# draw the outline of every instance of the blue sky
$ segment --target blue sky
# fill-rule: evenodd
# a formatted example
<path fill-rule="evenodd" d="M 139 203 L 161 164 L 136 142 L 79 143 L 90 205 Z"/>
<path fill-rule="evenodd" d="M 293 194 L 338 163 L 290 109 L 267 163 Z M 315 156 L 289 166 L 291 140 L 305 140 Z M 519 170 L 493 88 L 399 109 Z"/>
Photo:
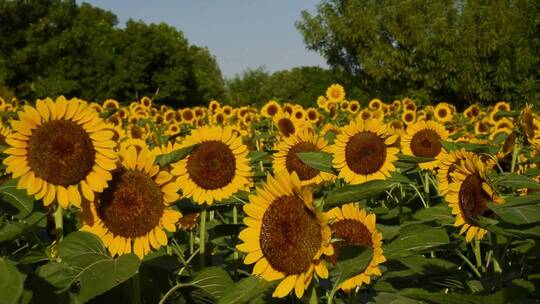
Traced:
<path fill-rule="evenodd" d="M 111 11 L 118 16 L 119 26 L 123 26 L 128 19 L 142 20 L 148 23 L 155 23 L 164 22 L 182 31 L 191 44 L 208 47 L 211 53 L 216 57 L 224 76 L 230 78 L 246 69 L 264 66 L 271 72 L 298 66 L 314 65 L 326 67 L 324 59 L 318 54 L 305 48 L 302 37 L 294 26 L 294 22 L 300 19 L 301 10 L 314 12 L 320 0 L 210 0 L 156 0 L 152 1 L 134 0 L 85 0 L 77 2 L 85 2 Z"/>

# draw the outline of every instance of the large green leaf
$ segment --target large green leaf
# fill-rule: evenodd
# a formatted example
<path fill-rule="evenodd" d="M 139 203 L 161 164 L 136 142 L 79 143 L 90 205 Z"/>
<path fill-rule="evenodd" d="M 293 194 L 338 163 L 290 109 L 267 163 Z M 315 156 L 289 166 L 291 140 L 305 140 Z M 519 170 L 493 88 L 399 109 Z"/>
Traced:
<path fill-rule="evenodd" d="M 467 151 L 469 151 L 481 153 L 487 153 L 493 155 L 499 150 L 499 148 L 495 146 L 484 144 L 461 143 L 445 141 L 442 140 L 440 141 L 445 150 L 450 151 L 452 151 L 460 149 L 464 149 Z"/>
<path fill-rule="evenodd" d="M 332 162 L 333 158 L 331 154 L 324 152 L 320 151 L 318 152 L 303 152 L 295 154 L 300 158 L 300 160 L 309 166 L 320 171 L 331 173 L 333 173 Z"/>
<path fill-rule="evenodd" d="M 417 229 L 413 229 L 414 227 L 409 226 L 407 233 L 402 233 L 391 243 L 383 247 L 384 254 L 387 259 L 396 259 L 412 255 L 418 253 L 429 251 L 439 246 L 444 245 L 449 243 L 449 238 L 445 230 L 441 228 L 430 228 L 427 226 L 422 225 Z"/>
<path fill-rule="evenodd" d="M 383 192 L 388 189 L 392 185 L 397 183 L 393 181 L 383 180 L 374 180 L 376 181 L 371 181 L 358 185 L 349 185 L 336 189 L 329 193 L 325 201 L 325 207 L 333 207 L 344 203 L 353 202 L 372 197 L 377 195 Z"/>
<path fill-rule="evenodd" d="M 271 283 L 255 277 L 247 277 L 232 285 L 227 292 L 223 294 L 217 303 L 220 304 L 242 304 L 250 302 L 253 299 L 257 297 L 268 289 L 271 285 Z"/>
<path fill-rule="evenodd" d="M 107 291 L 125 281 L 134 275 L 137 271 L 140 265 L 140 260 L 136 255 L 132 254 L 123 255 L 115 259 L 109 256 L 108 252 L 99 238 L 93 234 L 81 231 L 70 233 L 58 246 L 58 253 L 64 263 L 72 269 L 66 273 L 73 276 L 72 281 L 69 285 L 78 280 L 80 281 L 80 291 L 77 299 L 83 302 L 88 300 Z M 61 268 L 51 266 L 48 273 L 52 278 L 47 277 L 46 279 L 53 282 L 57 282 L 57 285 L 65 285 L 67 279 L 58 275 L 57 271 Z"/>
<path fill-rule="evenodd" d="M 200 271 L 193 279 L 190 284 L 203 290 L 212 295 L 215 299 L 219 299 L 232 287 L 234 283 L 227 272 L 223 268 L 219 267 L 208 267 Z"/>
<path fill-rule="evenodd" d="M 45 280 L 57 289 L 57 292 L 62 292 L 68 289 L 74 281 L 77 275 L 77 271 L 68 265 L 64 263 L 50 262 L 38 268 L 37 275 Z"/>
<path fill-rule="evenodd" d="M 451 209 L 445 204 L 439 204 L 429 208 L 425 208 L 421 209 L 415 213 L 412 217 L 416 220 L 425 222 L 432 221 L 436 221 L 441 224 L 444 225 L 452 224 L 454 222 L 454 218 L 451 213 Z"/>
<path fill-rule="evenodd" d="M 509 187 L 515 189 L 527 188 L 529 189 L 540 190 L 540 183 L 530 177 L 513 173 L 503 173 L 490 178 L 495 185 Z"/>
<path fill-rule="evenodd" d="M 408 163 L 421 163 L 433 161 L 435 159 L 428 157 L 421 157 L 402 154 L 400 154 L 402 153 L 398 154 L 398 161 Z"/>
<path fill-rule="evenodd" d="M 23 292 L 25 276 L 19 272 L 17 268 L 2 258 L 0 258 L 0 303 L 4 303 L 9 304 L 18 302 Z"/>
<path fill-rule="evenodd" d="M 332 270 L 332 276 L 336 278 L 335 284 L 338 285 L 348 279 L 364 271 L 369 264 L 373 256 L 373 252 L 372 248 L 368 247 L 358 246 L 345 246 L 340 248 L 339 257 L 335 269 Z"/>
<path fill-rule="evenodd" d="M 500 218 L 506 222 L 519 225 L 524 224 L 529 224 L 533 223 L 540 222 L 540 195 L 536 194 L 535 196 L 534 194 L 527 197 L 530 200 L 507 201 L 507 203 L 500 205 L 498 205 L 491 203 L 488 204 L 489 208 L 495 212 Z"/>
<path fill-rule="evenodd" d="M 23 218 L 29 215 L 33 211 L 34 203 L 34 199 L 30 196 L 27 195 L 26 191 L 21 189 L 17 189 L 17 180 L 10 180 L 0 185 L 0 195 L 2 198 L 2 202 L 8 203 L 18 210 L 20 212 L 15 216 L 18 218 Z"/>
<path fill-rule="evenodd" d="M 156 157 L 156 159 L 155 163 L 156 163 L 161 166 L 165 166 L 169 164 L 177 162 L 186 157 L 196 146 L 197 145 L 193 145 L 191 146 L 186 147 L 176 150 L 175 150 L 169 153 L 160 155 Z"/>

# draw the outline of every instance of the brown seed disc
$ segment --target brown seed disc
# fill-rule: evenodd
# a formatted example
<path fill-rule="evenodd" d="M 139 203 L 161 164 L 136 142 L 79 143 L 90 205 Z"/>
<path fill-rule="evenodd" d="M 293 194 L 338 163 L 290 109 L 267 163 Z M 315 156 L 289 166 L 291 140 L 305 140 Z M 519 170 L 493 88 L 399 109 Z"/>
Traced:
<path fill-rule="evenodd" d="M 48 182 L 55 185 L 67 186 L 77 184 L 82 180 L 91 172 L 95 159 L 95 151 L 90 137 L 82 127 L 73 122 L 65 120 L 54 120 L 45 123 L 33 130 L 32 134 L 29 140 L 28 155 L 28 159 L 29 165 L 36 174 L 38 176 Z"/>
<path fill-rule="evenodd" d="M 330 227 L 332 231 L 333 238 L 337 238 L 342 240 L 332 243 L 334 250 L 334 255 L 328 257 L 328 260 L 333 263 L 337 262 L 339 258 L 340 249 L 344 246 L 356 246 L 371 247 L 373 246 L 371 234 L 370 232 L 364 224 L 356 220 L 348 219 L 335 221 Z"/>
<path fill-rule="evenodd" d="M 187 170 L 191 179 L 200 187 L 207 190 L 214 190 L 225 186 L 232 182 L 235 175 L 236 164 L 236 160 L 232 151 L 226 144 L 220 141 L 205 141 L 197 146 L 190 155 L 187 162 Z"/>
<path fill-rule="evenodd" d="M 296 132 L 294 124 L 290 119 L 286 118 L 283 118 L 278 121 L 278 128 L 282 135 L 286 137 L 288 137 Z"/>
<path fill-rule="evenodd" d="M 309 266 L 317 252 L 321 248 L 322 236 L 321 227 L 315 214 L 306 207 L 302 199 L 294 195 L 280 197 L 273 201 L 264 214 L 261 227 L 260 238 L 260 245 L 264 256 L 268 261 L 272 268 L 287 275 L 294 274 L 299 274 L 308 270 Z"/>
<path fill-rule="evenodd" d="M 445 109 L 440 109 L 438 112 L 439 117 L 443 118 L 447 116 L 447 110 Z"/>
<path fill-rule="evenodd" d="M 291 173 L 294 171 L 297 173 L 300 180 L 309 180 L 315 177 L 320 171 L 313 168 L 304 163 L 297 155 L 297 153 L 308 152 L 314 152 L 319 151 L 316 145 L 310 142 L 301 142 L 290 148 L 287 154 L 286 159 L 286 167 L 288 172 Z"/>
<path fill-rule="evenodd" d="M 317 112 L 313 111 L 308 111 L 308 119 L 312 121 L 315 121 L 317 118 Z"/>
<path fill-rule="evenodd" d="M 183 120 L 189 121 L 193 119 L 194 117 L 193 112 L 190 110 L 186 111 L 183 111 L 182 116 Z"/>
<path fill-rule="evenodd" d="M 383 139 L 374 133 L 370 132 L 362 132 L 351 137 L 345 148 L 345 157 L 347 164 L 351 170 L 358 174 L 366 175 L 374 173 L 380 170 L 383 166 L 386 159 L 386 146 Z"/>
<path fill-rule="evenodd" d="M 482 188 L 483 179 L 475 174 L 467 177 L 462 184 L 459 193 L 459 204 L 464 220 L 471 225 L 481 215 L 485 216 L 489 214 L 487 204 L 490 199 L 489 195 Z"/>
<path fill-rule="evenodd" d="M 116 235 L 132 238 L 144 235 L 157 226 L 165 208 L 163 201 L 163 196 L 160 187 L 147 175 L 139 171 L 120 169 L 115 172 L 109 187 L 100 195 L 97 201 L 97 212 L 100 218 L 108 229 Z"/>
<path fill-rule="evenodd" d="M 429 157 L 433 158 L 437 156 L 441 152 L 442 148 L 440 141 L 441 137 L 434 130 L 428 129 L 424 129 L 417 132 L 412 138 L 410 145 L 412 151 L 415 156 L 424 157 Z"/>

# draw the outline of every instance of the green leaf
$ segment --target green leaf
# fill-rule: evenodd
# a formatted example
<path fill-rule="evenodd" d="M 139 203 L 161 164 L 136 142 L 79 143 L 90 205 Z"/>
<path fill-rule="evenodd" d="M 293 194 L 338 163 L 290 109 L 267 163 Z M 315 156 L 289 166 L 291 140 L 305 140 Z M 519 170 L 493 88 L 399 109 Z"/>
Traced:
<path fill-rule="evenodd" d="M 484 144 L 461 143 L 452 142 L 440 140 L 441 144 L 445 150 L 450 151 L 458 150 L 463 148 L 467 151 L 469 151 L 481 153 L 485 153 L 493 155 L 496 154 L 499 149 L 498 147 L 490 145 Z"/>
<path fill-rule="evenodd" d="M 156 157 L 156 159 L 155 163 L 156 163 L 160 166 L 165 166 L 169 164 L 177 162 L 181 160 L 191 153 L 191 151 L 198 145 L 194 145 L 186 147 L 176 150 L 175 150 L 169 153 L 160 155 Z"/>
<path fill-rule="evenodd" d="M 401 154 L 402 153 L 398 154 L 398 161 L 408 163 L 420 163 L 429 162 L 434 160 L 433 158 L 425 157 L 420 157 Z"/>
<path fill-rule="evenodd" d="M 327 197 L 325 201 L 325 208 L 333 207 L 344 203 L 353 202 L 372 197 L 377 195 L 383 192 L 388 189 L 392 185 L 396 182 L 385 180 L 374 180 L 376 181 L 371 181 L 358 185 L 347 185 L 330 192 Z"/>
<path fill-rule="evenodd" d="M 369 247 L 357 246 L 345 246 L 340 248 L 339 257 L 336 267 L 332 272 L 332 276 L 337 277 L 335 284 L 337 286 L 348 279 L 364 271 L 369 264 L 373 256 L 373 249 Z"/>
<path fill-rule="evenodd" d="M 41 277 L 57 289 L 57 292 L 62 292 L 68 289 L 74 281 L 77 275 L 77 271 L 76 271 L 71 267 L 64 263 L 50 262 L 38 268 L 37 275 Z"/>
<path fill-rule="evenodd" d="M 80 280 L 80 292 L 78 296 L 79 300 L 83 302 L 88 300 L 107 291 L 125 281 L 134 275 L 137 271 L 140 265 L 140 260 L 136 255 L 132 254 L 123 255 L 115 259 L 109 256 L 108 252 L 99 238 L 91 233 L 78 231 L 70 234 L 58 245 L 58 253 L 64 263 L 68 264 L 73 270 L 74 277 L 72 282 Z M 61 281 L 59 278 L 56 282 Z"/>
<path fill-rule="evenodd" d="M 415 253 L 419 253 L 431 250 L 436 247 L 447 244 L 450 242 L 449 238 L 445 230 L 441 228 L 428 228 L 427 226 L 421 225 L 419 229 L 414 230 L 410 225 L 406 233 L 402 233 L 391 243 L 383 247 L 384 255 L 388 260 L 400 258 L 412 255 Z"/>
<path fill-rule="evenodd" d="M 333 159 L 332 154 L 320 151 L 318 152 L 303 152 L 295 154 L 300 158 L 300 160 L 309 166 L 320 171 L 331 173 L 333 173 L 332 162 Z"/>
<path fill-rule="evenodd" d="M 17 268 L 6 260 L 0 257 L 0 303 L 18 303 L 19 300 L 23 292 L 25 276 L 19 272 Z"/>
<path fill-rule="evenodd" d="M 113 108 L 110 109 L 105 111 L 102 111 L 99 115 L 101 118 L 106 119 L 110 117 L 115 114 L 118 110 L 119 109 Z"/>
<path fill-rule="evenodd" d="M 494 115 L 501 117 L 515 117 L 519 116 L 520 112 L 521 111 L 499 111 Z"/>
<path fill-rule="evenodd" d="M 255 163 L 262 160 L 267 156 L 269 155 L 269 154 L 263 151 L 250 151 L 249 154 L 250 161 L 251 163 Z"/>
<path fill-rule="evenodd" d="M 488 207 L 497 214 L 500 218 L 506 222 L 519 225 L 524 224 L 530 224 L 540 222 L 540 195 L 533 195 L 537 199 L 535 203 L 529 202 L 524 203 L 522 202 L 514 203 L 510 202 L 502 205 L 497 205 L 492 203 L 488 203 Z"/>
<path fill-rule="evenodd" d="M 201 289 L 205 291 L 217 299 L 220 299 L 222 295 L 226 293 L 233 285 L 233 282 L 229 275 L 223 268 L 219 267 L 208 267 L 200 271 L 194 278 L 190 284 Z"/>
<path fill-rule="evenodd" d="M 406 184 L 410 184 L 414 182 L 408 178 L 408 177 L 400 173 L 396 172 L 392 172 L 390 177 L 388 179 L 389 181 Z"/>
<path fill-rule="evenodd" d="M 41 212 L 33 212 L 28 216 L 20 221 L 14 222 L 8 222 L 5 226 L 0 229 L 0 244 L 6 241 L 12 240 L 17 238 L 37 226 L 42 225 L 44 226 L 46 222 L 46 215 Z"/>
<path fill-rule="evenodd" d="M 228 291 L 221 296 L 217 303 L 220 304 L 242 304 L 247 303 L 258 296 L 262 293 L 266 291 L 271 285 L 271 283 L 261 279 L 251 276 L 246 278 L 242 279 L 231 286 Z"/>
<path fill-rule="evenodd" d="M 445 204 L 439 204 L 429 208 L 425 208 L 421 209 L 415 213 L 412 217 L 416 220 L 425 222 L 432 221 L 436 221 L 441 224 L 444 225 L 452 224 L 454 222 L 454 218 L 451 213 L 451 209 Z"/>
<path fill-rule="evenodd" d="M 495 185 L 509 187 L 513 189 L 518 189 L 525 188 L 537 190 L 540 190 L 540 183 L 530 177 L 513 173 L 503 173 L 495 176 L 491 178 L 492 181 Z"/>
<path fill-rule="evenodd" d="M 8 203 L 18 210 L 20 212 L 15 216 L 18 218 L 23 218 L 29 215 L 33 210 L 35 200 L 30 196 L 27 195 L 26 191 L 21 189 L 17 189 L 17 180 L 10 180 L 0 185 L 0 196 L 2 197 L 2 201 Z"/>

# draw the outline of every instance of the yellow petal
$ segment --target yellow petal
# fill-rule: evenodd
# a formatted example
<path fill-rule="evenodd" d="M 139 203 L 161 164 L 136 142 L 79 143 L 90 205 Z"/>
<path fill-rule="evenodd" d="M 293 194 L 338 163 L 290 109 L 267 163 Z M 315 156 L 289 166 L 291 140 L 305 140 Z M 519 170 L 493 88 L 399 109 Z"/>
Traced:
<path fill-rule="evenodd" d="M 60 206 L 65 209 L 68 208 L 69 204 L 69 197 L 68 192 L 66 188 L 62 186 L 57 186 L 57 199 Z"/>
<path fill-rule="evenodd" d="M 282 298 L 288 295 L 292 290 L 295 286 L 297 275 L 290 275 L 280 282 L 281 283 L 277 286 L 272 295 L 274 297 Z"/>

